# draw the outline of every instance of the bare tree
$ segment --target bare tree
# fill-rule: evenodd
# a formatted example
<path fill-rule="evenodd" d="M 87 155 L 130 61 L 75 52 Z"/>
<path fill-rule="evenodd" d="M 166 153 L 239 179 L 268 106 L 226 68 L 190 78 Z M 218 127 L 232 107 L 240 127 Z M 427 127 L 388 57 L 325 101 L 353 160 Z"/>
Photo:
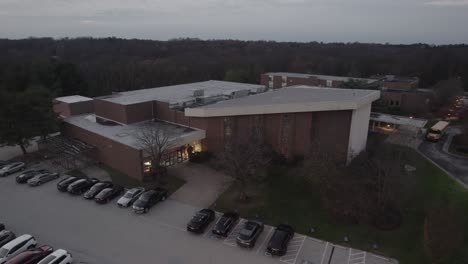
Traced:
<path fill-rule="evenodd" d="M 170 150 L 176 147 L 178 140 L 171 137 L 171 131 L 167 125 L 156 122 L 149 122 L 136 131 L 135 136 L 137 143 L 142 149 L 151 159 L 151 171 L 154 177 L 159 177 L 164 170 L 161 163 Z"/>
<path fill-rule="evenodd" d="M 233 177 L 235 182 L 239 188 L 239 200 L 245 201 L 249 198 L 247 189 L 251 183 L 257 182 L 261 181 L 264 177 L 260 172 L 270 161 L 269 149 L 262 143 L 253 139 L 243 140 L 238 140 L 232 141 L 225 146 L 225 151 L 220 156 L 220 160 L 223 164 L 223 166 L 228 174 Z"/>

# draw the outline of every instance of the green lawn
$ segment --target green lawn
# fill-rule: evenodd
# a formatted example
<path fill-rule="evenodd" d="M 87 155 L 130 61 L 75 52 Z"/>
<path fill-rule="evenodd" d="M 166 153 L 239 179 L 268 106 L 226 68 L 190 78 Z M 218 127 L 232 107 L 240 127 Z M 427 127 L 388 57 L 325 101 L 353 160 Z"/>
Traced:
<path fill-rule="evenodd" d="M 358 225 L 348 225 L 335 221 L 320 207 L 318 183 L 301 177 L 298 169 L 282 167 L 275 167 L 270 169 L 268 184 L 255 190 L 256 194 L 248 204 L 236 202 L 236 188 L 232 187 L 220 197 L 216 204 L 216 209 L 221 211 L 238 210 L 243 217 L 252 218 L 258 216 L 268 224 L 288 223 L 294 226 L 298 232 L 337 243 L 342 244 L 343 236 L 348 233 L 350 240 L 349 246 L 366 250 L 371 250 L 372 241 L 377 241 L 381 247 L 376 253 L 396 258 L 403 264 L 425 264 L 430 263 L 423 248 L 423 225 L 426 209 L 435 204 L 451 205 L 460 206 L 468 213 L 468 192 L 457 183 L 413 150 L 409 148 L 393 146 L 404 150 L 406 163 L 417 168 L 415 179 L 416 187 L 410 203 L 405 204 L 403 224 L 397 230 L 389 231 L 380 231 L 370 226 Z M 459 252 L 452 263 L 468 263 L 468 228 L 466 228 L 465 245 Z M 317 230 L 313 235 L 309 233 L 311 226 Z M 370 141 L 379 136 L 371 135 Z"/>
<path fill-rule="evenodd" d="M 107 171 L 111 178 L 114 184 L 122 186 L 126 188 L 130 188 L 140 186 L 147 188 L 153 188 L 157 185 L 153 182 L 143 182 L 131 177 L 116 170 L 108 166 L 104 165 L 100 165 L 101 168 Z M 185 184 L 185 180 L 183 180 L 172 175 L 169 175 L 164 178 L 165 183 L 164 187 L 168 189 L 170 194 L 171 194 L 181 187 L 181 186 Z M 70 175 L 82 177 L 88 176 L 82 172 L 78 170 L 73 170 L 68 172 L 69 176 Z"/>

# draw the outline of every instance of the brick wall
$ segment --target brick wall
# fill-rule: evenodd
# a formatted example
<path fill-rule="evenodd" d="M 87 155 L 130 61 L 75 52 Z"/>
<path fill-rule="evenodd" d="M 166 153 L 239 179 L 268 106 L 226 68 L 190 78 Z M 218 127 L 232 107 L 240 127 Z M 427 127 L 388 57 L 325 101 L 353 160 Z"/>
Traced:
<path fill-rule="evenodd" d="M 95 158 L 99 161 L 131 177 L 141 180 L 143 173 L 141 151 L 120 143 L 114 141 L 78 127 L 64 122 L 63 132 L 68 136 L 78 139 L 96 147 L 95 153 Z"/>

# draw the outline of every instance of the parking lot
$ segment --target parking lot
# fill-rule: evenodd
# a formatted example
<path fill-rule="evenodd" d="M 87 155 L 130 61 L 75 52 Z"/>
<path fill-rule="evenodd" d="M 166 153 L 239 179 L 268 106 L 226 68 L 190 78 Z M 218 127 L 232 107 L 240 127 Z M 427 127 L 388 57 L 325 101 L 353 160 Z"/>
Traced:
<path fill-rule="evenodd" d="M 56 188 L 56 181 L 47 183 L 42 186 L 33 188 L 15 183 L 14 174 L 5 178 L 0 178 L 0 196 L 2 212 L 0 221 L 17 234 L 27 233 L 35 236 L 41 244 L 48 244 L 57 248 L 65 248 L 72 253 L 77 263 L 109 264 L 148 263 L 165 263 L 172 264 L 195 263 L 256 263 L 353 264 L 381 264 L 396 263 L 395 261 L 352 249 L 346 248 L 298 234 L 291 240 L 288 252 L 284 257 L 272 257 L 266 251 L 266 246 L 273 233 L 273 227 L 267 225 L 253 249 L 243 249 L 237 246 L 235 239 L 245 218 L 241 220 L 227 238 L 217 238 L 208 231 L 201 235 L 195 235 L 185 231 L 186 223 L 198 208 L 169 199 L 153 207 L 148 214 L 135 215 L 132 210 L 117 207 L 114 201 L 105 205 L 100 205 L 79 196 L 72 196 L 66 193 L 60 193 Z"/>

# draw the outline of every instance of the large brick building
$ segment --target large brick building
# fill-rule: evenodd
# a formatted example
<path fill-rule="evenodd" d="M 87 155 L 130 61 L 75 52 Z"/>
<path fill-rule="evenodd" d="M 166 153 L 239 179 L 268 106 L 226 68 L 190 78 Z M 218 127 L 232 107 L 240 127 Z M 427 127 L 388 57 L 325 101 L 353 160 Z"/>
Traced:
<path fill-rule="evenodd" d="M 55 110 L 64 118 L 63 133 L 68 136 L 79 139 L 95 147 L 94 158 L 130 176 L 141 179 L 149 160 L 135 138 L 135 133 L 144 125 L 152 125 L 164 127 L 171 132 L 174 148 L 166 159 L 177 162 L 184 156 L 187 145 L 191 145 L 197 151 L 205 150 L 216 153 L 222 151 L 227 141 L 234 138 L 247 138 L 254 133 L 276 151 L 288 157 L 296 155 L 305 155 L 312 150 L 316 150 L 329 153 L 338 159 L 348 160 L 364 149 L 366 145 L 371 103 L 379 98 L 379 91 L 361 90 L 328 89 L 306 86 L 296 86 L 285 89 L 268 90 L 262 85 L 257 85 L 217 81 L 195 83 L 124 92 L 102 97 L 84 99 L 76 96 L 56 98 Z"/>
<path fill-rule="evenodd" d="M 374 79 L 356 78 L 352 77 L 332 76 L 327 75 L 307 74 L 298 73 L 280 72 L 269 72 L 261 75 L 261 84 L 271 89 L 275 89 L 297 85 L 304 85 L 320 87 L 337 88 L 341 88 L 345 82 L 352 80 L 360 81 L 364 83 L 369 84 L 377 83 L 379 80 Z"/>

